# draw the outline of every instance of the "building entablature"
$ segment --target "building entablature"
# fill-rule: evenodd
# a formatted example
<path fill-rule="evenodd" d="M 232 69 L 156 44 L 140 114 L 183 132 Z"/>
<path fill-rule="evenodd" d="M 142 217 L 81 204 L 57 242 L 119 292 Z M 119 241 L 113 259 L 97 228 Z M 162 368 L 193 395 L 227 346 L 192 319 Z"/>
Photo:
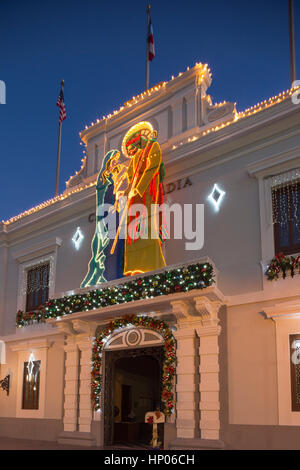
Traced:
<path fill-rule="evenodd" d="M 143 314 L 159 316 L 168 316 L 173 315 L 177 321 L 193 323 L 198 322 L 217 324 L 215 308 L 225 303 L 224 296 L 217 287 L 218 272 L 214 264 L 210 259 L 206 258 L 192 263 L 171 266 L 155 271 L 150 272 L 145 275 L 136 275 L 129 278 L 106 282 L 92 288 L 79 289 L 58 295 L 54 293 L 45 305 L 35 313 L 28 313 L 18 312 L 17 325 L 23 327 L 44 321 L 54 324 L 71 320 L 84 320 L 102 322 L 118 316 Z"/>
<path fill-rule="evenodd" d="M 184 97 L 188 98 L 193 96 L 197 90 L 201 89 L 202 97 L 206 96 L 206 91 L 211 83 L 211 74 L 207 64 L 198 63 L 192 68 L 183 73 L 180 73 L 176 78 L 174 77 L 168 82 L 162 82 L 148 90 L 126 102 L 118 111 L 114 111 L 110 114 L 98 120 L 85 128 L 79 135 L 86 144 L 91 139 L 110 130 L 114 131 L 124 125 L 128 127 L 128 122 L 137 118 L 141 119 L 141 116 L 150 110 L 154 114 L 156 114 L 160 106 L 165 107 L 168 100 L 168 106 L 176 108 Z"/>
<path fill-rule="evenodd" d="M 258 148 L 270 146 L 274 140 L 278 141 L 286 139 L 291 135 L 299 134 L 300 109 L 288 99 L 283 99 L 275 105 L 266 108 L 262 111 L 254 112 L 245 119 L 230 121 L 230 125 L 222 126 L 217 129 L 213 129 L 205 134 L 191 135 L 185 139 L 181 139 L 177 145 L 161 144 L 168 173 L 166 180 L 184 172 L 186 174 L 197 171 L 201 171 L 210 166 L 218 165 L 227 160 L 237 158 Z M 0 222 L 0 245 L 14 243 L 28 234 L 61 222 L 67 218 L 71 218 L 91 208 L 94 203 L 95 189 L 97 173 L 78 181 L 77 185 L 69 188 L 62 194 L 6 221 Z M 201 159 L 198 158 L 201 152 Z"/>
<path fill-rule="evenodd" d="M 263 311 L 267 319 L 271 319 L 276 322 L 280 320 L 295 319 L 299 320 L 300 316 L 300 302 L 299 298 L 297 299 L 290 299 L 288 300 L 274 303 L 265 307 L 264 307 Z"/>
<path fill-rule="evenodd" d="M 34 236 L 39 235 L 44 231 L 51 230 L 68 221 L 78 218 L 94 209 L 95 199 L 95 181 L 74 190 L 52 199 L 10 220 L 9 223 L 4 222 L 0 222 L 0 248 L 2 240 L 6 242 L 7 246 L 12 246 Z"/>
<path fill-rule="evenodd" d="M 66 334 L 70 334 L 87 333 L 89 329 L 88 324 L 95 325 L 104 325 L 116 318 L 131 315 L 144 315 L 162 318 L 169 323 L 180 328 L 216 326 L 220 322 L 217 315 L 220 307 L 225 304 L 225 297 L 214 285 L 205 289 L 201 289 L 186 293 L 175 293 L 168 296 L 143 300 L 139 300 L 132 303 L 121 304 L 102 308 L 91 311 L 83 311 L 55 318 L 46 319 L 46 323 L 53 326 L 56 325 L 58 329 Z"/>

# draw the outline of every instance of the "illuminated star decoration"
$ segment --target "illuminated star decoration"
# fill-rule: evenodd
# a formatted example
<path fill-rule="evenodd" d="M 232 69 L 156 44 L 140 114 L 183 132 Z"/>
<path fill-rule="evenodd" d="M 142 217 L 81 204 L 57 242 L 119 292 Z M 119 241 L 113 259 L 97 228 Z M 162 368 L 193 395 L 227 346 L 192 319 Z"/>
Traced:
<path fill-rule="evenodd" d="M 80 250 L 79 249 L 84 238 L 84 235 L 83 235 L 81 230 L 80 227 L 77 227 L 77 229 L 72 239 L 73 242 L 76 249 L 76 250 Z"/>
<path fill-rule="evenodd" d="M 211 193 L 208 197 L 211 203 L 212 202 L 214 206 L 216 211 L 219 211 L 220 205 L 226 193 L 222 190 L 219 188 L 217 184 L 215 184 Z"/>

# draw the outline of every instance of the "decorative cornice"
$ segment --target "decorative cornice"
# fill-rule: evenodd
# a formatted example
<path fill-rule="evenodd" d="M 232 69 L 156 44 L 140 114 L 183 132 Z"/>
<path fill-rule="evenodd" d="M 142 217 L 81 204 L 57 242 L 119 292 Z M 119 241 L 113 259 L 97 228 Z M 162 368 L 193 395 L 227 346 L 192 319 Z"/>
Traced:
<path fill-rule="evenodd" d="M 186 320 L 190 318 L 191 315 L 193 310 L 192 305 L 190 301 L 182 300 L 176 300 L 170 302 L 171 306 L 172 306 L 172 310 L 175 315 L 177 319 L 177 320 L 184 319 Z"/>
<path fill-rule="evenodd" d="M 89 322 L 78 319 L 72 321 L 73 327 L 76 333 L 89 335 L 89 336 L 93 335 L 94 328 L 94 324 Z"/>
<path fill-rule="evenodd" d="M 207 336 L 219 336 L 221 333 L 221 327 L 220 325 L 216 325 L 214 326 L 208 326 L 196 327 L 196 331 L 198 336 L 200 337 Z"/>
<path fill-rule="evenodd" d="M 274 321 L 286 319 L 290 319 L 292 317 L 299 319 L 300 317 L 300 301 L 295 301 L 297 302 L 284 302 L 276 304 L 272 306 L 264 307 L 263 312 L 265 314 L 266 318 L 274 320 Z"/>
<path fill-rule="evenodd" d="M 176 340 L 181 339 L 195 339 L 196 337 L 195 330 L 191 324 L 190 326 L 185 328 L 181 328 L 174 332 L 173 334 L 176 339 Z"/>
<path fill-rule="evenodd" d="M 67 336 L 72 336 L 76 335 L 76 330 L 75 332 L 73 328 L 71 322 L 61 322 L 57 321 L 56 326 L 58 328 L 59 332 L 63 333 Z"/>
<path fill-rule="evenodd" d="M 48 339 L 40 339 L 36 340 L 32 339 L 34 340 L 30 340 L 23 342 L 19 342 L 16 344 L 11 344 L 9 345 L 10 349 L 14 352 L 19 352 L 31 350 L 42 349 L 49 349 L 51 345 L 51 344 Z"/>
<path fill-rule="evenodd" d="M 200 316 L 203 327 L 213 327 L 218 325 L 219 321 L 218 314 L 219 310 L 222 305 L 221 301 L 212 301 L 208 299 L 204 296 L 194 297 L 196 309 Z"/>
<path fill-rule="evenodd" d="M 250 176 L 262 177 L 266 176 L 273 175 L 276 170 L 279 166 L 284 164 L 285 168 L 289 170 L 294 168 L 300 166 L 300 145 L 287 151 L 278 153 L 278 154 L 272 156 L 251 164 L 247 166 L 247 170 Z M 280 171 L 280 168 L 277 170 Z"/>
<path fill-rule="evenodd" d="M 167 95 L 172 95 L 189 83 L 195 86 L 195 81 L 199 86 L 199 82 L 205 84 L 207 89 L 211 83 L 211 74 L 207 64 L 198 63 L 192 68 L 188 68 L 184 73 L 180 73 L 176 78 L 174 77 L 168 82 L 162 82 L 148 90 L 126 102 L 119 110 L 115 110 L 110 114 L 100 119 L 85 128 L 80 134 L 81 138 L 85 143 L 96 134 L 98 134 L 106 128 L 107 132 L 117 124 L 121 126 L 123 122 L 130 120 L 133 113 L 138 112 L 140 114 L 147 112 L 147 108 L 155 106 L 160 102 L 165 100 Z"/>
<path fill-rule="evenodd" d="M 176 293 L 165 296 L 161 296 L 149 299 L 141 300 L 100 308 L 94 310 L 75 313 L 60 317 L 59 320 L 54 318 L 48 318 L 46 321 L 47 324 L 53 324 L 57 325 L 77 319 L 92 322 L 103 321 L 103 324 L 116 317 L 131 314 L 139 314 L 142 312 L 148 315 L 150 313 L 158 311 L 163 315 L 173 313 L 171 303 L 175 301 L 191 301 L 195 295 L 195 291 L 191 291 L 189 292 Z M 202 293 L 205 289 L 205 295 L 210 299 L 215 299 L 219 298 L 219 290 L 212 286 L 198 291 Z M 199 316 L 190 316 L 188 321 L 199 325 Z"/>
<path fill-rule="evenodd" d="M 188 156 L 191 158 L 201 149 L 202 160 L 204 153 L 210 151 L 208 159 L 212 158 L 211 153 L 214 148 L 219 149 L 221 155 L 224 154 L 224 146 L 229 141 L 236 141 L 238 145 L 237 148 L 241 147 L 239 139 L 246 134 L 250 145 L 255 141 L 260 140 L 257 138 L 250 140 L 250 136 L 260 129 L 264 129 L 268 126 L 288 116 L 293 115 L 299 116 L 300 110 L 300 106 L 296 106 L 287 100 L 278 103 L 271 108 L 266 108 L 263 112 L 238 119 L 231 119 L 226 123 L 219 125 L 215 128 L 204 129 L 199 127 L 193 138 L 182 142 L 180 136 L 178 136 L 178 144 L 172 146 L 172 160 L 169 156 L 169 152 L 165 152 L 165 156 L 172 164 Z M 268 139 L 265 135 L 264 140 Z M 275 137 L 273 133 L 272 139 Z M 230 151 L 232 154 L 232 147 Z"/>
<path fill-rule="evenodd" d="M 32 259 L 33 258 L 45 255 L 55 251 L 59 247 L 62 245 L 62 239 L 58 237 L 53 238 L 37 244 L 28 248 L 25 248 L 16 252 L 12 254 L 13 259 L 14 259 L 20 263 L 23 263 Z"/>
<path fill-rule="evenodd" d="M 84 184 L 67 191 L 56 197 L 37 205 L 37 206 L 26 211 L 6 221 L 2 221 L 2 223 L 5 227 L 5 232 L 8 233 L 13 230 L 20 228 L 23 230 L 26 225 L 31 224 L 38 221 L 40 223 L 41 220 L 46 218 L 48 222 L 49 217 L 54 215 L 63 207 L 65 214 L 66 208 L 70 209 L 79 202 L 82 204 L 84 200 L 94 195 L 96 181 L 95 174 L 92 178 L 88 178 L 88 182 Z"/>
<path fill-rule="evenodd" d="M 289 90 L 269 100 L 259 104 L 241 113 L 237 113 L 235 117 L 227 122 L 222 123 L 208 129 L 200 127 L 195 135 L 189 137 L 183 142 L 179 142 L 175 150 L 170 149 L 165 151 L 167 163 L 173 165 L 188 156 L 191 163 L 190 170 L 194 170 L 199 164 L 198 154 L 200 149 L 202 154 L 201 167 L 206 161 L 202 155 L 209 150 L 211 155 L 210 160 L 214 157 L 213 152 L 213 147 L 221 147 L 223 152 L 225 142 L 226 144 L 228 140 L 235 139 L 239 143 L 238 137 L 242 137 L 245 133 L 249 135 L 258 129 L 269 125 L 287 116 L 299 114 L 300 107 L 291 104 L 289 99 L 293 90 Z M 82 185 L 77 186 L 70 191 L 66 191 L 61 195 L 48 201 L 44 202 L 33 208 L 6 221 L 2 222 L 5 232 L 9 226 L 11 232 L 17 229 L 22 229 L 27 225 L 42 219 L 51 215 L 52 221 L 54 223 L 54 213 L 60 212 L 64 214 L 67 206 L 66 202 L 61 203 L 67 198 L 71 198 L 71 203 L 78 204 L 78 199 L 73 201 L 73 195 L 78 194 L 80 200 L 85 198 L 88 193 L 88 189 L 92 188 L 94 196 L 95 181 L 90 182 L 87 178 Z M 46 211 L 52 205 L 56 206 L 54 211 Z M 197 157 L 195 164 L 192 164 L 192 157 Z M 96 126 L 95 134 L 99 134 L 99 130 Z M 38 217 L 33 217 L 35 213 Z M 0 227 L 0 237 L 1 235 L 1 225 Z M 230 151 L 232 155 L 232 149 Z"/>

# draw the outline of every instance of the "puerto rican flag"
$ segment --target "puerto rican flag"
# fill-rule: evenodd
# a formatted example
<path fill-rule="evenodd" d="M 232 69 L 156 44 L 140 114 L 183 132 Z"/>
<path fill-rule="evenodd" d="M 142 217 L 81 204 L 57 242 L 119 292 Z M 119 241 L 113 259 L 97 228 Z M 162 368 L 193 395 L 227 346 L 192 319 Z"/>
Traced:
<path fill-rule="evenodd" d="M 150 62 L 154 59 L 155 55 L 155 49 L 153 31 L 152 21 L 151 19 L 150 12 L 148 9 L 148 59 Z"/>

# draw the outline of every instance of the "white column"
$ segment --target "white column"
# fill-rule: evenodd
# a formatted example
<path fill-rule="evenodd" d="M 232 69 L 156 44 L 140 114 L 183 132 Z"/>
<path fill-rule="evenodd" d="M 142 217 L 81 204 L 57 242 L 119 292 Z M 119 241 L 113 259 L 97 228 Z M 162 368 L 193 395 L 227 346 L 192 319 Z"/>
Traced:
<path fill-rule="evenodd" d="M 78 397 L 78 382 L 79 360 L 79 351 L 77 346 L 75 342 L 75 336 L 67 336 L 67 343 L 64 349 L 66 353 L 65 366 L 65 378 L 64 401 L 64 431 L 69 431 L 73 432 L 77 431 L 77 419 Z"/>
<path fill-rule="evenodd" d="M 182 133 L 182 97 L 180 100 L 175 103 L 171 105 L 172 109 L 172 114 L 173 132 L 173 137 L 178 135 Z"/>
<path fill-rule="evenodd" d="M 177 411 L 177 417 L 176 421 L 177 433 L 177 438 L 193 438 L 197 437 L 198 431 L 197 415 L 198 415 L 196 395 L 197 394 L 196 371 L 196 357 L 197 353 L 195 329 L 191 328 L 183 328 L 174 333 L 177 341 L 177 383 L 176 387 L 177 397 L 177 401 L 176 405 Z"/>
<path fill-rule="evenodd" d="M 80 351 L 80 376 L 79 399 L 79 432 L 91 432 L 92 413 L 91 398 L 91 366 L 92 344 L 92 337 L 85 335 L 77 335 L 77 344 Z"/>
<path fill-rule="evenodd" d="M 187 97 L 186 95 L 187 109 L 187 128 L 188 130 L 193 128 L 196 127 L 197 123 L 197 110 L 196 95 L 194 89 Z"/>
<path fill-rule="evenodd" d="M 200 437 L 203 439 L 212 439 L 219 440 L 220 424 L 219 413 L 220 409 L 219 392 L 220 388 L 219 379 L 219 354 L 218 337 L 222 329 L 218 324 L 219 320 L 217 316 L 221 304 L 217 301 L 213 302 L 208 301 L 203 297 L 199 297 L 195 299 L 196 308 L 202 319 L 201 326 L 197 327 L 197 333 L 200 339 L 199 353 L 200 359 L 199 371 L 200 375 L 200 401 L 199 405 L 200 411 Z"/>

